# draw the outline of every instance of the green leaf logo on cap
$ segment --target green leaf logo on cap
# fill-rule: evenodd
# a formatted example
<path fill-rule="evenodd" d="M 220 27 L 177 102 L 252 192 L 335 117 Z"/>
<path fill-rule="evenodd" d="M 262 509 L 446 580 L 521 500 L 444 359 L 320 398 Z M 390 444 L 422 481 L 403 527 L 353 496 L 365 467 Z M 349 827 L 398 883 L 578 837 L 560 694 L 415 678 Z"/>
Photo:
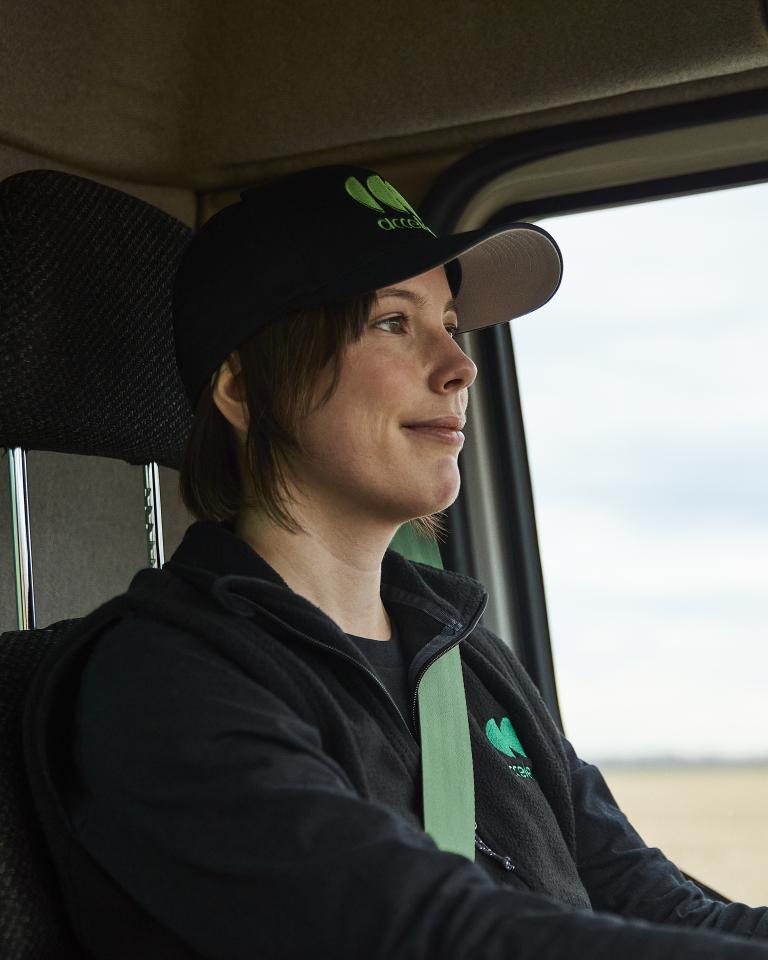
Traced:
<path fill-rule="evenodd" d="M 411 206 L 393 186 L 376 174 L 367 178 L 367 186 L 371 193 L 381 201 L 393 208 L 405 212 L 409 212 L 416 216 L 416 212 Z"/>
<path fill-rule="evenodd" d="M 360 203 L 382 213 L 385 211 L 379 204 L 360 182 L 356 177 L 349 177 L 345 183 L 345 188 L 348 194 Z"/>
<path fill-rule="evenodd" d="M 378 175 L 367 176 L 365 187 L 355 176 L 348 177 L 345 182 L 345 189 L 348 195 L 361 204 L 380 213 L 386 213 L 383 204 L 392 209 L 410 215 L 406 217 L 382 217 L 376 222 L 381 229 L 389 231 L 401 229 L 422 229 L 435 236 L 433 232 L 427 227 L 413 208 L 393 186 Z"/>

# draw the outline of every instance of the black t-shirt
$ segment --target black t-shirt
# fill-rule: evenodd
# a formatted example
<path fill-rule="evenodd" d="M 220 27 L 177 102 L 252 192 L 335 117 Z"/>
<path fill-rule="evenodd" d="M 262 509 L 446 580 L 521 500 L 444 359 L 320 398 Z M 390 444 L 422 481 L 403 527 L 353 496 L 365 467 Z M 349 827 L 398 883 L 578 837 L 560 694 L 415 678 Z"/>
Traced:
<path fill-rule="evenodd" d="M 347 634 L 350 639 L 354 641 L 390 694 L 401 711 L 406 721 L 410 723 L 411 705 L 407 677 L 409 663 L 403 651 L 400 632 L 391 610 L 387 609 L 392 628 L 391 640 L 383 641 Z"/>

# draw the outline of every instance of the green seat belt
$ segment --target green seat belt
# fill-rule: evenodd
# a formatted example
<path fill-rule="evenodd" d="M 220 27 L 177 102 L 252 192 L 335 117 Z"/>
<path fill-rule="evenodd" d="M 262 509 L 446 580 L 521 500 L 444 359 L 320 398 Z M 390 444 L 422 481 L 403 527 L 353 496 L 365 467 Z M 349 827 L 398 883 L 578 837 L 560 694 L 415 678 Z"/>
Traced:
<path fill-rule="evenodd" d="M 475 803 L 473 766 L 465 695 L 459 649 L 457 644 L 433 663 L 422 677 L 418 692 L 421 744 L 424 827 L 440 849 L 460 854 L 474 862 L 475 852 Z"/>
<path fill-rule="evenodd" d="M 441 850 L 457 853 L 472 861 L 475 857 L 475 806 L 473 765 L 466 702 L 459 648 L 457 644 L 431 664 L 419 682 L 418 697 L 421 746 L 424 828 Z M 442 563 L 437 544 L 418 539 L 409 524 L 403 524 L 390 545 L 409 560 L 427 563 L 442 569 Z"/>

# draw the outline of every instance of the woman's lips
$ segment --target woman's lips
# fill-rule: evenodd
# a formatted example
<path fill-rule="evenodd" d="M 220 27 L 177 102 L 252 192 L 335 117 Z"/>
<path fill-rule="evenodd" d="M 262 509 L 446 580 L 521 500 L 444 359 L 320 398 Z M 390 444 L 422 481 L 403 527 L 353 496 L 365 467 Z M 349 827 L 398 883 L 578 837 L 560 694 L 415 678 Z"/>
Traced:
<path fill-rule="evenodd" d="M 447 428 L 429 427 L 406 427 L 409 431 L 440 442 L 455 445 L 463 444 L 465 438 L 463 432 Z"/>

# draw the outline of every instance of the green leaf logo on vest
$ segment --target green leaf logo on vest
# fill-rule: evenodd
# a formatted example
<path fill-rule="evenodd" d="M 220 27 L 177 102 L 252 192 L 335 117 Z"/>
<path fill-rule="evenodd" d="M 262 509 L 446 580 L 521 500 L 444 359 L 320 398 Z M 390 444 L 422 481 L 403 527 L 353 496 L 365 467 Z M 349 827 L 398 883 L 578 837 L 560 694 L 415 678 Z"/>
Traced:
<path fill-rule="evenodd" d="M 487 738 L 492 745 L 504 755 L 516 761 L 514 764 L 507 764 L 511 771 L 523 779 L 532 779 L 531 764 L 509 718 L 503 717 L 499 725 L 494 718 L 490 718 L 487 722 L 485 730 Z"/>
<path fill-rule="evenodd" d="M 350 176 L 345 183 L 346 193 L 359 203 L 379 213 L 386 213 L 385 208 L 382 204 L 396 211 L 409 214 L 409 216 L 393 217 L 386 216 L 377 220 L 378 227 L 385 230 L 410 229 L 422 229 L 436 236 L 424 223 L 413 208 L 394 187 L 378 175 L 371 175 L 366 180 L 365 187 L 356 177 Z"/>

